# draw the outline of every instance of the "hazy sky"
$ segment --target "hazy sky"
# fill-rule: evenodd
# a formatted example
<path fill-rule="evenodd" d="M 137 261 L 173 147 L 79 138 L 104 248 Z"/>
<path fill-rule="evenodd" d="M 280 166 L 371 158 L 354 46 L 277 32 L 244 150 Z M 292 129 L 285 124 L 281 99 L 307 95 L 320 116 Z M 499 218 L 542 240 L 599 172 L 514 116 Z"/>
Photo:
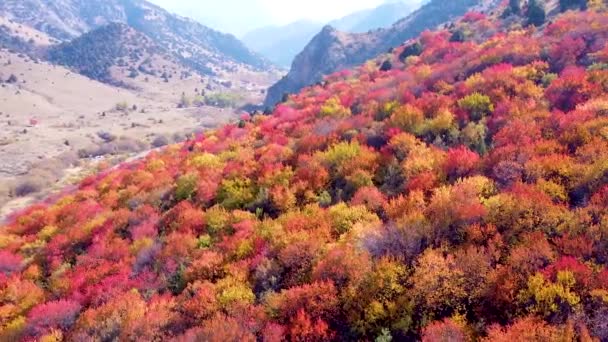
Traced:
<path fill-rule="evenodd" d="M 240 36 L 250 30 L 263 26 L 275 24 L 284 24 L 303 19 L 325 22 L 338 18 L 359 10 L 375 7 L 388 0 L 150 0 L 175 13 L 196 19 L 214 28 Z M 417 2 L 420 0 L 404 0 L 408 1 Z"/>

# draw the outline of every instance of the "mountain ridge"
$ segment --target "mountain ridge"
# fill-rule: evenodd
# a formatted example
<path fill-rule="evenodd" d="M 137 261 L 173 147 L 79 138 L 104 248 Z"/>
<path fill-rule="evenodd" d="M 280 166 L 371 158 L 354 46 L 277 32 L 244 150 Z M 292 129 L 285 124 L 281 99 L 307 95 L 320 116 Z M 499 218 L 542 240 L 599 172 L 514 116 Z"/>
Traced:
<path fill-rule="evenodd" d="M 271 67 L 270 63 L 247 48 L 233 36 L 213 30 L 193 20 L 172 14 L 158 6 L 143 0 L 109 0 L 102 3 L 83 0 L 7 0 L 0 3 L 0 15 L 22 24 L 29 25 L 63 41 L 68 41 L 94 29 L 115 22 L 122 22 L 145 34 L 167 50 L 176 50 L 185 63 L 203 72 L 210 67 L 223 67 L 226 62 L 242 63 L 256 69 L 267 69 Z"/>
<path fill-rule="evenodd" d="M 326 24 L 306 21 L 300 21 L 281 26 L 274 26 L 266 27 L 252 31 L 243 37 L 243 41 L 250 47 L 283 67 L 290 67 L 295 57 L 325 25 L 330 25 L 343 31 L 355 33 L 368 31 L 389 26 L 412 12 L 418 6 L 400 1 L 384 3 L 374 8 L 356 12 L 338 19 L 333 20 Z"/>
<path fill-rule="evenodd" d="M 366 33 L 356 33 L 352 34 L 342 33 L 335 29 L 324 28 L 304 49 L 295 59 L 288 74 L 268 90 L 264 106 L 271 107 L 282 100 L 285 94 L 296 92 L 306 86 L 321 81 L 323 76 L 363 62 L 371 57 L 382 53 L 421 33 L 424 29 L 430 29 L 463 15 L 468 10 L 484 2 L 481 0 L 457 0 L 446 3 L 440 0 L 433 0 L 426 3 L 420 8 L 388 28 Z M 349 45 L 353 41 L 357 43 Z"/>

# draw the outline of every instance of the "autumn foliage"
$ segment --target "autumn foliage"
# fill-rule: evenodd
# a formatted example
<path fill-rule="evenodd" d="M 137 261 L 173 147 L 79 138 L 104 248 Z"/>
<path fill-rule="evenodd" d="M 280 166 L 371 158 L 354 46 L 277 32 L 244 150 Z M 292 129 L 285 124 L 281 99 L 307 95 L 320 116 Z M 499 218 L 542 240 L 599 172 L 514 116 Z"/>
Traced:
<path fill-rule="evenodd" d="M 423 33 L 420 38 L 356 69 L 329 76 L 326 81 L 289 98 L 270 115 L 255 115 L 153 153 L 142 159 L 90 177 L 73 190 L 14 215 L 0 231 L 0 340 L 47 341 L 166 341 L 326 341 L 330 340 L 515 341 L 579 341 L 608 340 L 608 52 L 608 13 L 589 11 L 564 13 L 544 28 L 517 29 L 480 13 L 469 14 L 453 28 Z M 452 40 L 455 29 L 467 33 Z M 380 68 L 388 58 L 393 68 Z"/>

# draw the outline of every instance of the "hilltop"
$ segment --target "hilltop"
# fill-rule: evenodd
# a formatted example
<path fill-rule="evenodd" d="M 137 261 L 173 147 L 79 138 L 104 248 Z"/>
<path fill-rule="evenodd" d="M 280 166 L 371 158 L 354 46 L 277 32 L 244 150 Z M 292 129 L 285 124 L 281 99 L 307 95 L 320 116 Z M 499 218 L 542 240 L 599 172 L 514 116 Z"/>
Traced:
<path fill-rule="evenodd" d="M 285 99 L 270 115 L 245 115 L 233 122 L 86 178 L 77 186 L 14 215 L 0 231 L 0 321 L 3 340 L 37 340 L 316 341 L 369 340 L 384 341 L 594 341 L 607 339 L 608 291 L 607 245 L 608 199 L 608 8 L 594 1 L 588 10 L 576 8 L 541 22 L 540 7 L 529 6 L 518 14 L 501 2 L 489 12 L 469 11 L 452 25 L 425 31 L 407 42 L 356 67 L 329 75 L 325 80 Z"/>

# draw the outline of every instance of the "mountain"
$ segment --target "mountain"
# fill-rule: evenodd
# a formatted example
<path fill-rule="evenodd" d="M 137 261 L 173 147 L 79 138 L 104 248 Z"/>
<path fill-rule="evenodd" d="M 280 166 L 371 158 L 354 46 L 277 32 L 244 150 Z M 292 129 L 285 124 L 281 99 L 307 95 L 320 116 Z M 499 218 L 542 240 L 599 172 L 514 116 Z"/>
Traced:
<path fill-rule="evenodd" d="M 300 52 L 305 45 L 311 40 L 323 25 L 318 23 L 309 21 L 298 21 L 296 22 L 282 26 L 267 26 L 252 31 L 243 36 L 242 40 L 248 47 L 264 56 L 277 65 L 285 67 L 289 67 L 295 55 Z"/>
<path fill-rule="evenodd" d="M 407 16 L 420 7 L 422 5 L 414 1 L 388 1 L 383 4 L 375 8 L 356 12 L 342 18 L 330 22 L 329 25 L 342 31 L 354 33 L 362 33 L 370 30 L 389 27 L 399 20 Z"/>
<path fill-rule="evenodd" d="M 304 87 L 322 80 L 323 76 L 362 63 L 368 59 L 384 52 L 419 34 L 426 29 L 430 29 L 461 16 L 468 10 L 483 3 L 483 0 L 455 0 L 451 1 L 431 0 L 410 15 L 397 22 L 389 28 L 381 29 L 365 33 L 350 33 L 342 32 L 330 26 L 324 27 L 294 60 L 289 73 L 269 89 L 265 102 L 266 107 L 272 107 L 281 100 L 285 94 L 295 93 Z"/>
<path fill-rule="evenodd" d="M 156 61 L 156 65 L 178 64 L 171 60 L 171 55 L 166 51 L 158 46 L 148 37 L 127 25 L 119 23 L 112 23 L 84 34 L 70 42 L 53 46 L 48 52 L 49 61 L 53 63 L 66 66 L 92 79 L 111 84 L 123 84 L 111 74 L 119 68 L 130 71 L 135 77 L 141 70 L 148 74 L 161 76 L 163 70 L 154 70 L 150 67 L 152 59 L 161 59 Z"/>
<path fill-rule="evenodd" d="M 233 36 L 215 31 L 192 20 L 174 15 L 155 5 L 143 0 L 108 0 L 100 1 L 78 0 L 5 0 L 0 3 L 0 15 L 18 23 L 30 26 L 63 41 L 69 41 L 85 33 L 114 22 L 123 23 L 148 36 L 157 44 L 166 50 L 171 51 L 186 64 L 202 73 L 207 73 L 211 70 L 226 70 L 232 68 L 235 63 L 245 65 L 257 69 L 266 69 L 272 66 L 266 60 L 251 51 L 241 42 Z"/>
<path fill-rule="evenodd" d="M 286 67 L 290 66 L 294 58 L 325 25 L 321 23 L 306 21 L 299 21 L 283 26 L 268 26 L 250 32 L 242 37 L 245 44 L 278 65 Z M 410 2 L 386 2 L 374 9 L 358 11 L 342 18 L 333 21 L 328 24 L 346 32 L 364 32 L 374 29 L 388 27 L 400 19 L 405 17 L 420 6 Z"/>
<path fill-rule="evenodd" d="M 242 116 L 239 120 L 109 169 L 89 175 L 76 186 L 13 215 L 0 229 L 0 341 L 441 341 L 607 341 L 608 302 L 608 10 L 602 2 L 584 11 L 569 11 L 540 24 L 541 6 L 524 9 L 526 18 L 514 14 L 501 19 L 508 2 L 502 1 L 485 14 L 474 10 L 450 25 L 429 31 L 350 70 L 328 76 L 324 83 L 305 88 L 267 115 Z M 522 21 L 531 19 L 540 26 L 522 28 Z"/>

